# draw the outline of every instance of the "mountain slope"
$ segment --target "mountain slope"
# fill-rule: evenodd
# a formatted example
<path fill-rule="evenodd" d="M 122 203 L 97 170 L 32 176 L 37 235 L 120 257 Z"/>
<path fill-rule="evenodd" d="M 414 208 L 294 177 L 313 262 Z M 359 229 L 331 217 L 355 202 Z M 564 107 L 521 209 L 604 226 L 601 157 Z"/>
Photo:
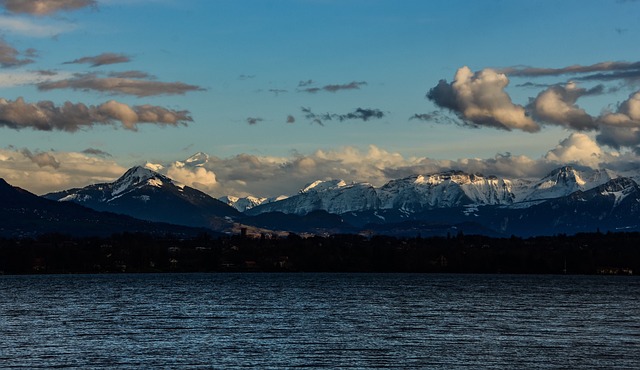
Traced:
<path fill-rule="evenodd" d="M 130 169 L 120 178 L 112 183 L 95 184 L 82 188 L 63 191 L 44 195 L 45 198 L 62 202 L 71 201 L 96 210 L 113 212 L 155 222 L 166 222 L 181 225 L 200 227 L 207 227 L 219 230 L 229 226 L 229 218 L 237 217 L 240 213 L 233 208 L 196 189 L 177 183 L 165 176 L 145 168 L 138 166 Z"/>
<path fill-rule="evenodd" d="M 355 211 L 360 211 L 379 208 L 379 204 L 375 188 L 372 185 L 364 183 L 358 184 L 348 184 L 341 180 L 334 180 L 330 181 L 317 181 L 308 185 L 300 191 L 300 193 L 282 200 L 262 204 L 250 209 L 246 213 L 249 215 L 256 215 L 262 213 L 278 212 L 288 214 L 304 215 L 310 212 L 317 211 L 325 211 L 330 213 L 339 214 Z"/>
<path fill-rule="evenodd" d="M 69 202 L 57 202 L 42 198 L 25 190 L 11 186 L 0 178 L 0 218 L 2 222 L 0 226 L 0 236 L 7 237 L 34 237 L 41 234 L 50 233 L 62 233 L 77 236 L 108 236 L 115 233 L 130 232 L 141 232 L 159 235 L 170 233 L 178 235 L 189 235 L 194 236 L 204 231 L 200 229 L 144 221 L 125 216 L 104 212 L 100 212 Z"/>

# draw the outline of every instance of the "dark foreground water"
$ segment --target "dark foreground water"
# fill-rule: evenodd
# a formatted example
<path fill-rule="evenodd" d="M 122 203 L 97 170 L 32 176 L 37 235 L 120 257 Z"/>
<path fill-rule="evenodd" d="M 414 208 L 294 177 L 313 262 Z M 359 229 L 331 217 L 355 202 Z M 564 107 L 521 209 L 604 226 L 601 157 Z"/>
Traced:
<path fill-rule="evenodd" d="M 248 368 L 381 368 L 476 369 L 640 369 L 640 278 L 631 277 L 369 274 L 205 274 L 177 275 L 148 275 L 0 276 L 0 368 Z"/>

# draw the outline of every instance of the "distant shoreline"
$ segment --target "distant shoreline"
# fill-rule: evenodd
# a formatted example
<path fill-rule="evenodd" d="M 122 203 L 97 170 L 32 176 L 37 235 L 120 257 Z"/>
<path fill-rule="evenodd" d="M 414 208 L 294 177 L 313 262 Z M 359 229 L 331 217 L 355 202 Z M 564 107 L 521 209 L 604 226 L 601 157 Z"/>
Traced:
<path fill-rule="evenodd" d="M 215 238 L 205 234 L 195 238 L 183 239 L 170 236 L 160 237 L 143 234 L 125 234 L 103 238 L 95 237 L 80 238 L 57 234 L 47 234 L 34 239 L 0 239 L 0 274 L 9 275 L 32 274 L 60 274 L 209 272 L 406 272 L 429 273 L 540 274 L 635 275 L 640 271 L 640 233 L 592 233 L 525 238 L 493 238 L 484 236 L 460 234 L 452 237 L 402 238 L 383 236 L 364 237 L 350 234 L 303 238 L 293 233 L 287 237 L 263 236 L 259 238 L 232 236 Z"/>

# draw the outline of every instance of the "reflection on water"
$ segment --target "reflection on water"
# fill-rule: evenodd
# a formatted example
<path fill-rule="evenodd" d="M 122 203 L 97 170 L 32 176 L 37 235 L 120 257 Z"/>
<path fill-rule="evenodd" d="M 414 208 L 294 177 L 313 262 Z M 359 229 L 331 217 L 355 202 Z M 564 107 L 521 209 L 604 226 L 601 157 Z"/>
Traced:
<path fill-rule="evenodd" d="M 640 281 L 637 277 L 372 274 L 168 274 L 164 275 L 126 275 L 0 276 L 0 368 L 62 367 L 67 368 L 286 368 L 290 367 L 327 368 L 548 369 L 566 368 L 621 369 L 640 368 Z"/>

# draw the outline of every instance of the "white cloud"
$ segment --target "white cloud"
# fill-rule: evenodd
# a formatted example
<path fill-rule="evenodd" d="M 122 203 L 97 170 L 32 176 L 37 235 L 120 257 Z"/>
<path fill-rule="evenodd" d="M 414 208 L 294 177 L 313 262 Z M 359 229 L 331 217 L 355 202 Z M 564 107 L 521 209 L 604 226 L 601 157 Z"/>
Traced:
<path fill-rule="evenodd" d="M 110 160 L 73 152 L 37 152 L 33 154 L 27 149 L 6 148 L 0 150 L 0 176 L 12 185 L 20 187 L 37 194 L 42 194 L 50 192 L 85 186 L 96 183 L 109 182 L 115 180 L 125 172 L 126 168 Z"/>
<path fill-rule="evenodd" d="M 205 192 L 215 197 L 227 195 L 268 197 L 295 194 L 306 185 L 317 180 L 343 179 L 347 182 L 368 182 L 375 186 L 382 186 L 388 181 L 416 174 L 427 174 L 441 171 L 454 170 L 515 178 L 526 178 L 539 179 L 555 168 L 566 164 L 617 170 L 627 170 L 640 167 L 639 157 L 630 151 L 622 153 L 604 151 L 588 134 L 574 133 L 539 158 L 507 153 L 497 154 L 491 158 L 466 158 L 455 160 L 436 160 L 429 158 L 407 158 L 372 145 L 366 151 L 351 146 L 335 150 L 318 150 L 309 154 L 296 153 L 288 157 L 274 157 L 243 154 L 226 158 L 210 156 L 206 162 L 177 161 L 163 165 L 147 163 L 146 167 L 164 174 L 177 181 Z M 23 149 L 9 148 L 0 151 L 0 176 L 12 184 L 40 194 L 101 182 L 113 181 L 125 172 L 126 168 L 106 158 L 79 153 L 34 151 L 36 156 Z"/>
<path fill-rule="evenodd" d="M 561 141 L 557 147 L 551 150 L 546 154 L 545 158 L 550 161 L 560 164 L 564 164 L 575 163 L 585 165 L 596 169 L 603 160 L 603 152 L 596 142 L 587 135 L 582 133 L 573 133 L 567 138 Z"/>
<path fill-rule="evenodd" d="M 170 166 L 166 171 L 167 176 L 172 179 L 191 187 L 193 187 L 202 191 L 209 192 L 213 191 L 216 187 L 217 183 L 215 173 L 204 168 L 200 167 L 190 168 L 186 168 L 177 162 Z"/>
<path fill-rule="evenodd" d="M 428 98 L 441 107 L 450 109 L 466 121 L 478 126 L 487 126 L 509 130 L 517 129 L 529 132 L 535 132 L 540 130 L 539 125 L 526 115 L 524 107 L 513 103 L 510 97 L 504 90 L 510 82 L 505 74 L 498 73 L 491 69 L 485 69 L 474 74 L 467 66 L 458 69 L 453 82 L 449 84 L 443 81 L 429 91 Z"/>
<path fill-rule="evenodd" d="M 70 72 L 55 72 L 55 74 L 44 74 L 38 71 L 14 71 L 10 73 L 0 73 L 0 88 L 7 88 L 19 86 L 36 84 L 49 81 L 55 81 L 68 78 L 72 75 Z"/>
<path fill-rule="evenodd" d="M 29 18 L 13 16 L 0 15 L 0 31 L 6 33 L 32 37 L 52 37 L 73 31 L 77 28 L 77 25 L 66 22 L 47 20 L 46 21 L 40 20 L 36 22 Z"/>
<path fill-rule="evenodd" d="M 592 130 L 596 128 L 596 123 L 593 117 L 589 115 L 586 111 L 575 104 L 578 98 L 588 93 L 586 89 L 577 87 L 575 83 L 570 82 L 563 86 L 557 85 L 552 86 L 539 94 L 530 106 L 536 118 L 546 122 L 563 126 L 577 130 Z"/>

